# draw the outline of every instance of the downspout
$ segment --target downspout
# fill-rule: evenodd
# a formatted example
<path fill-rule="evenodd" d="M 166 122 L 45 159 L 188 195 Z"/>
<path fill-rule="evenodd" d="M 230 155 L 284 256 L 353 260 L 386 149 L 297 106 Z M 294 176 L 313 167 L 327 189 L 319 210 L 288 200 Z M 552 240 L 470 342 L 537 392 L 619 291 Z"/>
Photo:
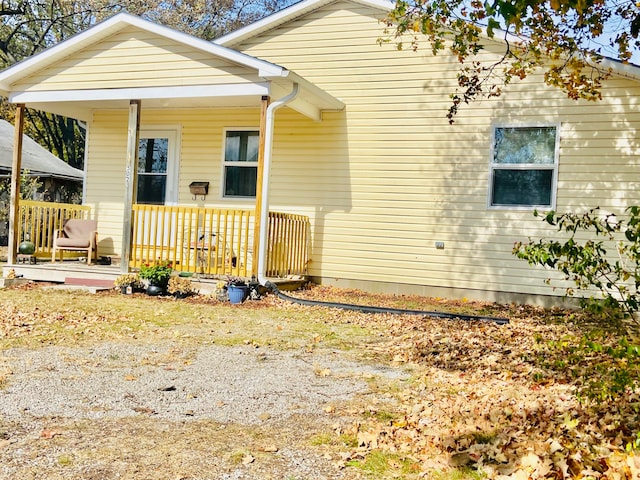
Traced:
<path fill-rule="evenodd" d="M 261 285 L 266 286 L 268 282 L 266 275 L 266 267 L 269 207 L 269 183 L 270 171 L 272 160 L 272 154 L 275 118 L 275 112 L 295 99 L 299 92 L 299 87 L 298 83 L 293 83 L 293 89 L 289 94 L 279 100 L 273 102 L 267 108 L 265 126 L 265 135 L 264 158 L 261 202 L 262 200 L 262 209 L 260 213 L 260 222 L 258 256 L 258 266 L 257 275 L 258 281 Z"/>

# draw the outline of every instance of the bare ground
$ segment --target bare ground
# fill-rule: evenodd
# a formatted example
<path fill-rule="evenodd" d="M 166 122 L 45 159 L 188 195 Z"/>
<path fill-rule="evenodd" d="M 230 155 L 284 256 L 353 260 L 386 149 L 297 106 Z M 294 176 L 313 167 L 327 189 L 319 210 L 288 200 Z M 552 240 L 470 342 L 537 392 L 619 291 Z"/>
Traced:
<path fill-rule="evenodd" d="M 203 296 L 183 301 L 106 293 L 97 296 L 49 291 L 34 286 L 0 292 L 0 304 L 6 315 L 0 323 L 0 478 L 97 479 L 200 479 L 515 478 L 639 478 L 640 463 L 633 449 L 626 451 L 640 429 L 637 370 L 631 358 L 624 370 L 631 378 L 628 388 L 613 401 L 591 402 L 584 399 L 590 388 L 600 388 L 609 371 L 622 371 L 619 360 L 578 346 L 581 333 L 602 328 L 576 312 L 404 296 L 373 296 L 358 292 L 319 287 L 295 294 L 307 298 L 506 317 L 510 324 L 433 319 L 427 316 L 371 315 L 290 304 L 271 298 L 234 307 Z M 603 337 L 591 337 L 614 347 L 621 335 L 610 321 Z"/>

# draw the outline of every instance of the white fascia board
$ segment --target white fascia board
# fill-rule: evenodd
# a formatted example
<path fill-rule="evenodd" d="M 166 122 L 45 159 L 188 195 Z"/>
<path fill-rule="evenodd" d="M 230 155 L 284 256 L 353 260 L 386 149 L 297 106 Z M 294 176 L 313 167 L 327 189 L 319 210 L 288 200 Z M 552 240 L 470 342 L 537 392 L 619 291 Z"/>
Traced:
<path fill-rule="evenodd" d="M 69 38 L 64 41 L 41 52 L 25 59 L 1 72 L 0 73 L 0 84 L 10 84 L 14 82 L 14 79 L 22 77 L 39 68 L 42 68 L 69 54 L 82 48 L 90 43 L 107 37 L 121 29 L 123 26 L 118 26 L 122 21 L 122 16 L 127 14 L 120 13 L 87 29 Z"/>
<path fill-rule="evenodd" d="M 168 87 L 151 87 L 108 89 L 84 90 L 36 91 L 14 92 L 10 94 L 9 99 L 10 103 L 50 103 L 76 101 L 81 102 L 140 99 L 208 98 L 215 97 L 244 96 L 269 95 L 269 86 L 267 82 L 260 83 L 190 86 Z"/>
<path fill-rule="evenodd" d="M 337 0 L 303 0 L 255 22 L 216 39 L 214 42 L 219 45 L 226 46 L 232 46 L 246 39 L 250 38 L 284 23 L 290 21 L 310 12 L 332 3 Z M 384 0 L 349 0 L 355 3 L 365 5 L 387 12 L 393 8 L 394 3 Z"/>
<path fill-rule="evenodd" d="M 164 26 L 159 25 L 127 13 L 119 13 L 60 43 L 24 60 L 0 73 L 0 85 L 8 85 L 36 70 L 47 66 L 59 59 L 113 34 L 129 26 L 133 26 L 140 29 L 181 43 L 241 65 L 257 70 L 261 76 L 276 76 L 281 75 L 283 68 L 277 65 L 225 47 Z"/>
<path fill-rule="evenodd" d="M 611 70 L 615 74 L 624 77 L 629 78 L 633 80 L 640 81 L 640 66 L 634 64 L 628 63 L 624 63 L 617 60 L 612 59 L 605 57 L 600 62 L 602 66 Z"/>

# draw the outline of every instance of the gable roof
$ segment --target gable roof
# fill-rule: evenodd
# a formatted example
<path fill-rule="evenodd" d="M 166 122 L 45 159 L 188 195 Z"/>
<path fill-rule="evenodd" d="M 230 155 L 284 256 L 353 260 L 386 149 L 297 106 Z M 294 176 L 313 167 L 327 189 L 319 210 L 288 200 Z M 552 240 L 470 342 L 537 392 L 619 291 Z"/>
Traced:
<path fill-rule="evenodd" d="M 216 39 L 214 42 L 219 45 L 230 47 L 250 38 L 254 37 L 264 32 L 305 15 L 313 11 L 336 2 L 338 0 L 302 0 L 271 15 Z M 386 13 L 394 7 L 394 3 L 386 0 L 349 0 L 350 2 L 371 7 L 378 10 L 382 13 Z"/>
<path fill-rule="evenodd" d="M 272 63 L 268 62 L 164 26 L 153 23 L 136 16 L 123 12 L 115 15 L 59 43 L 0 72 L 0 91 L 8 91 L 12 83 L 52 64 L 88 46 L 111 36 L 128 27 L 132 26 L 141 30 L 163 36 L 240 65 L 257 70 L 260 76 L 267 77 L 280 77 L 286 69 Z"/>
<path fill-rule="evenodd" d="M 341 0 L 302 0 L 271 15 L 216 39 L 214 42 L 222 46 L 231 47 L 260 34 L 303 16 L 313 11 Z M 635 80 L 640 80 L 640 66 L 630 63 L 625 63 L 609 57 L 603 57 L 600 64 L 615 74 Z M 393 9 L 395 4 L 385 0 L 346 0 L 356 4 L 368 6 L 386 13 Z M 497 37 L 489 38 L 485 31 L 484 35 L 487 40 L 498 43 L 504 43 Z"/>
<path fill-rule="evenodd" d="M 9 97 L 10 102 L 27 104 L 34 108 L 88 121 L 92 108 L 122 108 L 127 106 L 130 99 L 143 99 L 149 107 L 180 107 L 207 106 L 205 99 L 213 106 L 249 106 L 248 101 L 254 106 L 259 105 L 259 99 L 265 95 L 277 96 L 282 92 L 289 93 L 294 83 L 298 83 L 301 95 L 288 106 L 311 118 L 319 120 L 323 110 L 342 110 L 344 104 L 317 86 L 284 67 L 149 21 L 126 13 L 120 13 L 42 52 L 0 72 L 0 94 Z M 63 59 L 67 59 L 84 49 L 97 44 L 131 27 L 185 46 L 213 58 L 217 58 L 252 71 L 253 80 L 242 84 L 232 83 L 211 85 L 206 82 L 196 85 L 155 85 L 151 84 L 130 88 L 110 85 L 69 88 L 21 89 L 20 82 L 49 68 L 54 69 Z"/>
<path fill-rule="evenodd" d="M 82 181 L 84 177 L 83 171 L 72 167 L 68 164 L 48 151 L 27 135 L 23 135 L 22 169 L 29 171 L 30 176 L 47 177 L 52 177 L 78 181 Z M 13 157 L 14 126 L 5 120 L 0 120 L 0 172 L 11 172 Z"/>

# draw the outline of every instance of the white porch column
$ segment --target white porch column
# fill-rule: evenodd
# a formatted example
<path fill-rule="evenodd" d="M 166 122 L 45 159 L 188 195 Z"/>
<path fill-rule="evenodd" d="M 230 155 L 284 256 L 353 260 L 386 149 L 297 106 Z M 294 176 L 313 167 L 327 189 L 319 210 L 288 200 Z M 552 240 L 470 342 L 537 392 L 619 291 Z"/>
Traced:
<path fill-rule="evenodd" d="M 19 205 L 21 184 L 20 180 L 21 176 L 22 147 L 23 141 L 25 104 L 18 104 L 16 108 L 12 166 L 11 175 L 10 204 L 9 227 L 8 250 L 8 260 L 9 264 L 15 264 L 17 257 L 19 218 Z"/>
<path fill-rule="evenodd" d="M 125 195 L 123 217 L 123 222 L 120 271 L 123 273 L 128 273 L 131 255 L 132 227 L 132 209 L 137 187 L 137 174 L 138 152 L 141 100 L 131 100 L 129 108 L 128 127 L 128 139 L 125 178 Z"/>

